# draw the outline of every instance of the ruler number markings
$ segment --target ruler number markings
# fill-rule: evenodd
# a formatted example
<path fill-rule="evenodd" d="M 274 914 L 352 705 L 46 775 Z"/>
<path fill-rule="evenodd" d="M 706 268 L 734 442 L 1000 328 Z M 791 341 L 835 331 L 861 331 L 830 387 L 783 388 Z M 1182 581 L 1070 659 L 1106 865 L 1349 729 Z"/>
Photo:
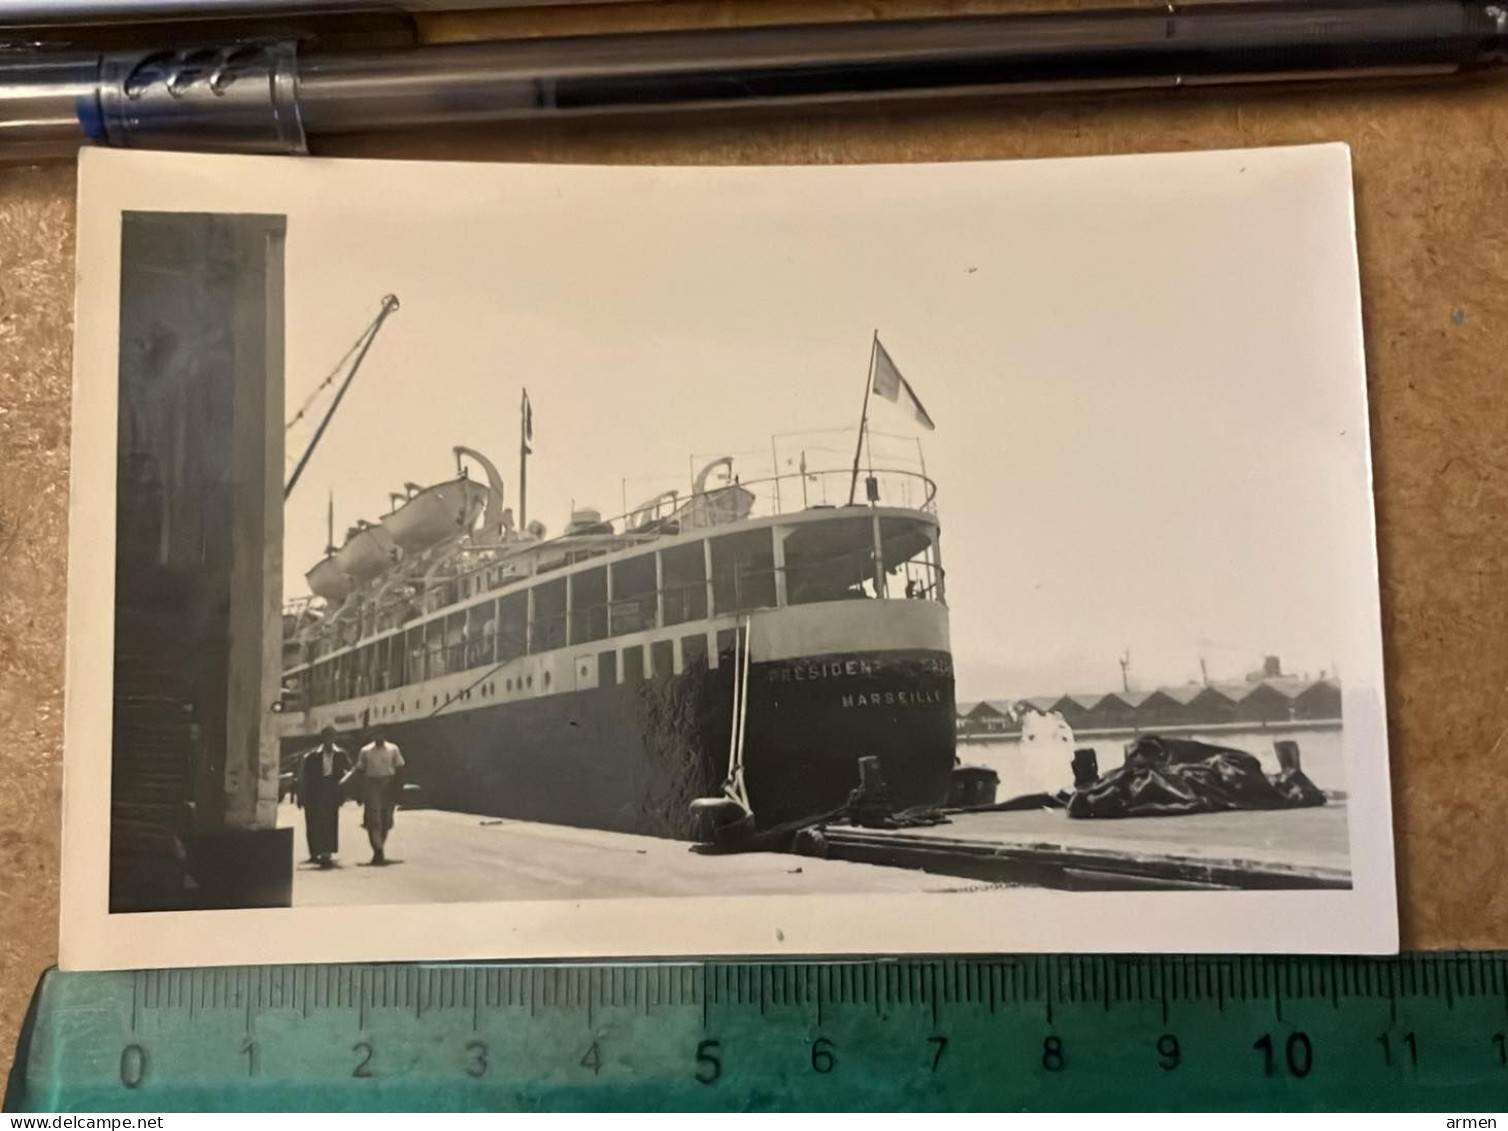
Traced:
<path fill-rule="evenodd" d="M 351 1074 L 353 1078 L 372 1078 L 373 1074 L 370 1068 L 370 1063 L 374 1055 L 374 1045 L 369 1041 L 364 1040 L 356 1043 L 352 1048 L 352 1052 L 357 1054 L 360 1059 L 353 1069 Z"/>
<path fill-rule="evenodd" d="M 1138 1009 L 1140 1071 L 1160 1080 L 1170 1073 L 1189 1081 L 1246 1076 L 1253 1081 L 1306 1080 L 1310 1096 L 1327 1090 L 1314 1082 L 1355 1070 L 1373 1072 L 1409 1088 L 1467 1077 L 1485 1086 L 1487 1073 L 1508 1072 L 1508 1028 L 1501 1024 L 1504 984 L 1502 967 L 1480 977 L 1480 988 L 1465 975 L 1454 975 L 1447 993 L 1446 972 L 1419 962 L 1379 963 L 1376 970 L 1328 970 L 1321 979 L 1283 978 L 1272 963 L 1243 995 L 1234 966 L 1217 970 L 1213 981 L 1191 965 L 1183 983 L 1165 972 L 1137 994 L 1131 962 L 1124 971 L 1067 968 L 1042 959 L 1039 970 L 1027 961 L 1009 966 L 1018 976 L 1017 996 L 1004 994 L 1017 1055 L 1033 1056 L 1041 1073 L 1063 1073 L 1069 1068 L 1067 1044 L 1074 1044 L 1074 1073 L 1098 1056 L 1102 1013 Z M 972 1066 L 975 1027 L 996 1015 L 991 972 L 982 966 L 978 971 L 874 970 L 878 994 L 889 1006 L 874 1005 L 874 1019 L 895 1026 L 894 1039 L 876 1045 L 867 1038 L 870 1004 L 861 991 L 864 972 L 816 971 L 806 982 L 780 979 L 778 970 L 765 969 L 763 985 L 749 980 L 749 1008 L 761 997 L 766 1027 L 784 1027 L 789 1006 L 819 1004 L 823 1012 L 815 1028 L 800 1034 L 787 1027 L 789 1058 L 797 1042 L 807 1045 L 809 1078 L 834 1074 L 844 1059 L 844 1076 L 874 1056 L 893 1057 L 898 1073 L 935 1076 L 939 1084 Z M 115 1087 L 165 1095 L 210 1067 L 180 1055 L 173 1031 L 153 1029 L 179 1009 L 196 1026 L 219 1014 L 245 1031 L 218 1041 L 218 1072 L 241 1081 L 276 1080 L 284 1071 L 276 1040 L 270 1064 L 263 1059 L 261 1021 L 264 1010 L 302 1012 L 305 1029 L 317 1015 L 348 1007 L 357 1023 L 375 1018 L 362 999 L 382 993 L 381 972 L 368 968 L 351 972 L 370 992 L 357 985 L 347 1001 L 337 1002 L 333 975 L 328 1003 L 319 1002 L 308 984 L 289 999 L 274 977 L 270 989 L 219 970 L 220 983 L 190 977 L 183 985 L 135 981 L 123 990 L 121 1024 L 103 1051 L 118 1051 Z M 468 1078 L 491 1084 L 525 1070 L 525 1066 L 491 1062 L 495 1034 L 484 1032 L 493 1006 L 482 985 L 434 988 L 433 978 L 403 1000 L 408 1019 L 396 1038 L 383 1027 L 393 1024 L 383 1011 L 375 1035 L 363 1025 L 353 1046 L 336 1040 L 334 1071 L 348 1079 L 373 1079 L 391 1067 L 376 1065 L 374 1045 L 405 1041 L 413 1025 L 440 1025 L 441 1006 L 425 1004 L 439 993 L 445 1006 L 463 1007 L 465 1021 L 425 1070 L 435 1077 Z M 702 1087 L 739 1090 L 749 1069 L 758 1074 L 767 1057 L 756 1047 L 746 1066 L 738 1033 L 723 1029 L 721 996 L 707 989 L 677 1002 L 673 986 L 634 992 L 637 1003 L 654 996 L 657 1008 L 693 1005 L 715 1035 L 665 1049 L 667 1069 L 684 1080 L 687 1074 Z M 585 1005 L 587 993 L 599 1007 L 613 1007 L 617 989 L 603 970 L 600 984 L 538 986 L 535 1016 Z M 608 1067 L 603 1033 L 587 1031 L 554 1051 L 556 1057 L 575 1055 L 589 1082 Z M 1212 1045 L 1200 1022 L 1180 1022 L 1176 1014 L 1184 1001 L 1207 1001 L 1232 1023 L 1219 1044 Z M 1258 1000 L 1272 1001 L 1282 993 L 1282 1019 L 1255 1017 Z M 1179 1029 L 1156 1025 L 1159 1000 L 1165 992 Z M 1332 1010 L 1353 1011 L 1356 1023 L 1331 1021 Z M 1182 1038 L 1190 1039 L 1196 1060 L 1184 1064 Z M 1051 1001 L 1053 1018 L 1041 1029 L 1042 1008 Z M 206 986 L 224 1003 L 204 1003 Z M 352 1053 L 342 1070 L 338 1049 L 345 1047 Z M 1249 1046 L 1241 1028 L 1259 1035 Z M 108 1074 L 110 1060 L 92 1062 Z M 1318 1002 L 1325 1016 L 1308 1017 Z M 1495 1003 L 1497 1017 L 1479 1012 Z M 719 970 L 719 987 L 733 985 Z M 728 1040 L 739 1046 L 728 1061 Z M 1462 1014 L 1466 1001 L 1479 1013 Z M 953 1067 L 962 1047 L 965 1064 Z M 1233 995 L 1222 1001 L 1227 979 Z M 1315 1074 L 1317 1056 L 1326 1070 Z M 1083 1010 L 1095 1006 L 1093 1019 Z"/>
<path fill-rule="evenodd" d="M 928 1042 L 934 1045 L 935 1050 L 931 1065 L 931 1072 L 936 1073 L 939 1069 L 943 1056 L 948 1046 L 948 1038 L 943 1035 L 934 1035 L 927 1038 Z"/>
<path fill-rule="evenodd" d="M 489 1053 L 489 1046 L 482 1040 L 472 1040 L 465 1045 L 468 1056 L 466 1068 L 466 1073 L 473 1078 L 478 1079 L 486 1075 L 489 1067 L 488 1057 Z"/>
<path fill-rule="evenodd" d="M 1164 1033 L 1157 1039 L 1156 1050 L 1159 1055 L 1159 1067 L 1165 1071 L 1171 1071 L 1177 1068 L 1181 1062 L 1181 1047 L 1178 1037 L 1171 1033 Z"/>
<path fill-rule="evenodd" d="M 722 1076 L 721 1041 L 717 1039 L 703 1039 L 697 1046 L 696 1054 L 697 1070 L 694 1078 L 703 1085 L 712 1085 Z"/>
<path fill-rule="evenodd" d="M 1297 1030 L 1289 1035 L 1284 1046 L 1284 1058 L 1289 1074 L 1300 1079 L 1307 1077 L 1312 1070 L 1314 1054 L 1312 1042 L 1306 1033 Z M 1263 1053 L 1265 1075 L 1274 1076 L 1275 1064 L 1273 1039 L 1270 1034 L 1265 1034 L 1251 1046 Z"/>

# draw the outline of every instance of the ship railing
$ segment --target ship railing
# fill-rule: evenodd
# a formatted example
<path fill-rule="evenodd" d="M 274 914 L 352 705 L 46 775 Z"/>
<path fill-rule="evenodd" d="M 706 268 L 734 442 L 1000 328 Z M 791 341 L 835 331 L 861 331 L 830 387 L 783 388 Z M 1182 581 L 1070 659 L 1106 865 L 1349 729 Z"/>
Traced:
<path fill-rule="evenodd" d="M 718 509 L 712 508 L 713 525 L 750 518 L 798 514 L 811 510 L 876 505 L 936 514 L 936 483 L 921 471 L 898 467 L 861 468 L 856 479 L 850 466 L 839 469 L 809 469 L 753 479 L 735 479 L 707 488 L 702 495 L 689 496 L 677 512 L 657 520 L 661 524 L 673 520 L 678 513 L 700 518 L 690 505 L 696 498 L 713 498 L 738 487 L 753 496 L 748 512 L 724 519 Z M 630 525 L 634 512 L 609 520 L 616 529 L 632 534 L 637 528 Z M 655 519 L 644 525 L 654 527 Z"/>
<path fill-rule="evenodd" d="M 646 516 L 644 507 L 601 521 L 599 535 L 565 534 L 527 546 L 533 556 L 519 561 L 513 572 L 493 580 L 485 576 L 498 565 L 494 560 L 481 561 L 435 588 L 425 601 L 427 611 L 453 603 L 465 577 L 482 577 L 471 591 L 491 591 L 512 587 L 532 577 L 577 562 L 607 555 L 637 543 L 651 545 L 661 536 L 695 530 L 709 530 L 753 518 L 798 514 L 814 511 L 862 510 L 874 506 L 908 509 L 936 516 L 936 483 L 920 471 L 892 467 L 861 470 L 856 480 L 851 468 L 800 471 L 749 480 L 733 479 L 688 496 L 674 509 Z M 559 548 L 565 555 L 558 559 L 548 557 L 550 548 Z M 588 545 L 586 539 L 595 537 L 606 541 Z"/>
<path fill-rule="evenodd" d="M 809 469 L 748 480 L 737 479 L 711 486 L 698 495 L 687 495 L 677 509 L 646 519 L 642 508 L 603 521 L 618 540 L 629 539 L 650 544 L 663 535 L 690 530 L 708 530 L 752 518 L 799 514 L 817 510 L 840 511 L 879 506 L 913 510 L 936 516 L 936 483 L 921 471 L 898 467 L 862 468 L 855 480 L 851 467 L 831 469 Z M 582 536 L 573 533 L 530 545 L 535 552 L 530 565 L 481 588 L 488 591 L 511 587 L 540 572 L 531 565 L 541 559 L 537 551 L 559 544 L 584 558 L 609 553 L 609 548 L 582 549 Z M 342 625 L 337 632 L 325 632 L 310 642 L 309 661 L 357 641 L 359 625 Z M 314 602 L 312 597 L 302 597 L 285 604 L 285 633 L 296 627 Z M 484 561 L 445 583 L 457 586 L 462 576 L 480 574 L 497 567 L 496 561 Z M 445 604 L 454 599 L 453 590 L 448 599 L 439 595 L 430 599 Z M 748 494 L 748 508 L 741 506 L 739 491 Z"/>

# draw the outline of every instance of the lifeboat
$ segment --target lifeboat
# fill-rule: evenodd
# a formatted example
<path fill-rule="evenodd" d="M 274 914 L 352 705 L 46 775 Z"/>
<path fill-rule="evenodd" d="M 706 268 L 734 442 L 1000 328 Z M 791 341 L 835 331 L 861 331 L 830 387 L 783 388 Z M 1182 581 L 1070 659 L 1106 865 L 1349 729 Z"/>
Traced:
<path fill-rule="evenodd" d="M 346 542 L 332 556 L 333 563 L 342 573 L 359 582 L 370 580 L 388 570 L 400 556 L 391 535 L 381 526 L 361 522 L 350 534 Z"/>
<path fill-rule="evenodd" d="M 465 476 L 460 477 L 419 490 L 381 520 L 381 527 L 395 544 L 406 554 L 418 552 L 446 539 L 470 530 L 485 509 L 492 493 L 488 487 Z"/>
<path fill-rule="evenodd" d="M 343 601 L 361 583 L 377 577 L 390 568 L 402 556 L 392 538 L 382 527 L 363 522 L 351 529 L 345 543 L 322 560 L 304 575 L 312 593 L 333 602 Z"/>
<path fill-rule="evenodd" d="M 317 596 L 332 602 L 343 601 L 354 589 L 354 581 L 339 569 L 332 554 L 323 559 L 305 574 L 305 578 L 311 592 Z"/>

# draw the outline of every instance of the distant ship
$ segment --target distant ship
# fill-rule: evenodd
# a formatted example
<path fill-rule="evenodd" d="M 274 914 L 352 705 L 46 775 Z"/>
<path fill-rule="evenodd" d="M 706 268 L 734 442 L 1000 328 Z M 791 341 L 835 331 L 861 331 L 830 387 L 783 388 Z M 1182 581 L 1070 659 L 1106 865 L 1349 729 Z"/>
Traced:
<path fill-rule="evenodd" d="M 838 505 L 808 500 L 830 483 L 851 500 L 850 472 L 802 472 L 743 484 L 726 457 L 702 467 L 687 495 L 669 490 L 619 519 L 577 509 L 562 534 L 551 539 L 537 522 L 517 530 L 498 469 L 482 452 L 456 447 L 457 476 L 429 486 L 408 484 L 377 523 L 360 522 L 305 575 L 311 593 L 285 608 L 280 732 L 285 758 L 309 748 L 328 724 L 354 745 L 380 727 L 402 750 L 426 803 L 465 812 L 664 836 L 693 836 L 691 801 L 730 789 L 763 829 L 838 809 L 859 782 L 858 758 L 877 756 L 895 808 L 943 804 L 954 762 L 954 687 L 934 485 L 917 472 L 873 471 L 863 480 L 867 502 Z"/>

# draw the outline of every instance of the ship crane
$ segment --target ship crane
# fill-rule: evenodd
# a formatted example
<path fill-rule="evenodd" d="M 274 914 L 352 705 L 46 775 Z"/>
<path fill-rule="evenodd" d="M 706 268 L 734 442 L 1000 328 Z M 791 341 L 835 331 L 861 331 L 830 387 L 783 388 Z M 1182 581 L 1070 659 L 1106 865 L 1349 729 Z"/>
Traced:
<path fill-rule="evenodd" d="M 376 337 L 388 317 L 401 307 L 397 295 L 389 294 L 382 299 L 381 306 L 375 318 L 362 332 L 342 360 L 294 417 L 285 427 L 285 431 L 301 420 L 315 396 L 333 382 L 346 358 L 352 358 L 350 367 L 284 488 L 284 500 L 287 501 L 352 383 Z"/>

